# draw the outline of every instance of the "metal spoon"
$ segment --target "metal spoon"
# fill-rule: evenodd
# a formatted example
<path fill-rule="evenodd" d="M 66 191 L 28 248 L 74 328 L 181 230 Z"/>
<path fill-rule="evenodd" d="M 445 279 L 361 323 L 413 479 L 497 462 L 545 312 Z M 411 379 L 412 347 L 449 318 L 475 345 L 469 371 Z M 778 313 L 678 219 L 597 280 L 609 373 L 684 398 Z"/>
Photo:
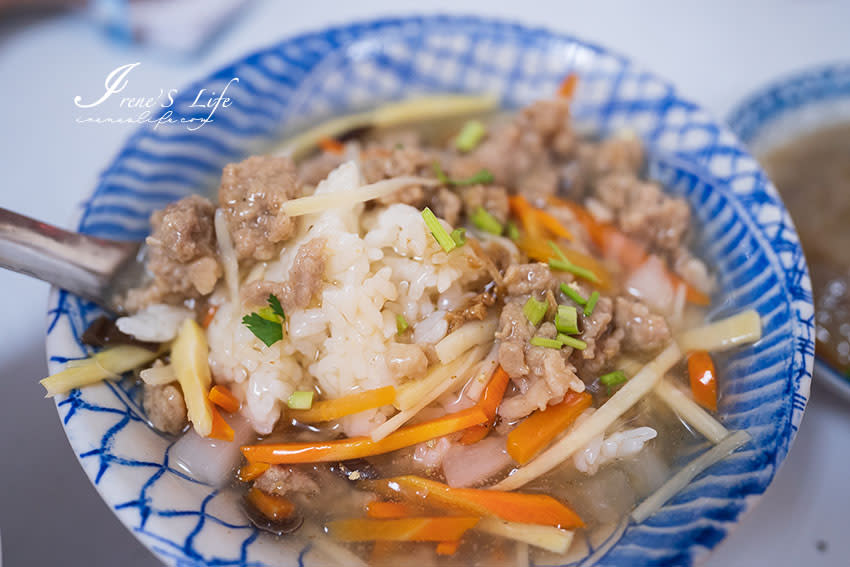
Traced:
<path fill-rule="evenodd" d="M 131 286 L 139 285 L 144 277 L 144 267 L 141 261 L 142 242 L 122 242 L 98 238 L 71 232 L 4 209 L 0 207 L 0 266 L 48 282 L 91 301 L 114 313 L 122 313 L 119 300 Z"/>

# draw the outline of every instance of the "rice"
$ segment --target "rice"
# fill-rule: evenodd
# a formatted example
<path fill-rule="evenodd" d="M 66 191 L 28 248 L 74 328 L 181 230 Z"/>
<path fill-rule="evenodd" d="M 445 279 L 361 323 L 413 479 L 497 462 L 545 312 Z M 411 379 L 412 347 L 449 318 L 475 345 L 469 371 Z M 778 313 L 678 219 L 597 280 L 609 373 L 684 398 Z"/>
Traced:
<path fill-rule="evenodd" d="M 287 312 L 287 331 L 282 340 L 267 348 L 239 321 L 250 309 L 239 305 L 239 318 L 232 317 L 232 308 L 219 308 L 208 330 L 211 367 L 217 382 L 234 383 L 233 389 L 244 398 L 244 413 L 260 434 L 270 433 L 280 416 L 286 400 L 293 391 L 317 388 L 326 398 L 334 398 L 354 392 L 397 384 L 389 369 L 386 352 L 397 339 L 396 314 L 402 314 L 413 329 L 413 342 L 421 345 L 434 344 L 447 335 L 446 310 L 462 303 L 469 294 L 463 287 L 482 275 L 478 270 L 471 270 L 463 247 L 447 254 L 438 245 L 426 227 L 417 209 L 400 203 L 365 212 L 363 203 L 344 209 L 334 209 L 298 218 L 298 233 L 277 259 L 266 264 L 262 270 L 253 269 L 252 278 L 284 282 L 300 246 L 318 237 L 326 239 L 326 266 L 323 281 L 312 305 Z M 346 162 L 331 173 L 316 189 L 316 194 L 352 191 L 361 185 L 360 171 L 354 162 Z M 380 411 L 374 410 L 342 420 L 347 435 L 366 434 L 387 419 Z M 449 301 L 443 300 L 438 309 L 437 297 L 448 292 Z M 230 301 L 224 293 L 217 293 L 225 307 Z"/>

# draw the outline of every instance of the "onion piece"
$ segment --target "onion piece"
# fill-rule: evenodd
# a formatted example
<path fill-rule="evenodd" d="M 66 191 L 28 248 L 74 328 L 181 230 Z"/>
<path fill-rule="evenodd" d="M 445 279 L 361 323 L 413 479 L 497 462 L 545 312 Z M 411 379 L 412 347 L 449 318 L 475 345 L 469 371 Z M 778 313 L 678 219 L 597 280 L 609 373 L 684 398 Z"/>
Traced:
<path fill-rule="evenodd" d="M 670 380 L 665 378 L 660 381 L 654 388 L 654 393 L 673 411 L 714 444 L 718 443 L 729 435 L 729 431 L 719 422 L 701 407 L 684 392 L 675 386 Z"/>
<path fill-rule="evenodd" d="M 504 521 L 494 517 L 485 517 L 480 520 L 473 529 L 485 533 L 518 541 L 559 554 L 565 553 L 571 544 L 574 535 L 573 531 L 564 530 L 551 526 Z"/>
<path fill-rule="evenodd" d="M 496 318 L 492 317 L 483 321 L 472 321 L 468 322 L 438 342 L 435 346 L 435 352 L 443 364 L 449 363 L 471 348 L 493 340 L 497 323 Z"/>
<path fill-rule="evenodd" d="M 251 425 L 245 418 L 238 414 L 226 415 L 226 420 L 234 431 L 234 438 L 232 442 L 201 437 L 192 429 L 188 430 L 173 446 L 169 456 L 174 467 L 195 479 L 216 487 L 224 486 L 231 481 L 234 470 L 242 460 L 240 446 L 249 442 L 255 434 Z"/>
<path fill-rule="evenodd" d="M 442 467 L 446 482 L 451 488 L 470 487 L 479 484 L 491 478 L 510 465 L 513 461 L 506 449 L 506 438 L 491 435 L 476 443 L 469 445 L 452 445 L 445 453 L 442 460 Z"/>
<path fill-rule="evenodd" d="M 656 491 L 635 508 L 631 515 L 634 521 L 640 523 L 660 509 L 665 503 L 681 491 L 700 473 L 729 455 L 752 439 L 746 431 L 738 431 L 731 434 L 719 443 L 689 463 L 666 482 Z"/>
<path fill-rule="evenodd" d="M 673 303 L 674 297 L 674 290 L 667 272 L 665 263 L 655 255 L 650 255 L 642 265 L 632 272 L 625 283 L 625 287 L 633 295 L 641 299 L 655 309 L 665 313 Z"/>
<path fill-rule="evenodd" d="M 516 489 L 544 474 L 560 464 L 601 434 L 654 387 L 661 378 L 681 357 L 681 350 L 673 343 L 667 347 L 653 360 L 647 364 L 630 380 L 578 427 L 574 428 L 558 441 L 527 464 L 515 470 L 513 474 L 490 488 L 509 491 Z"/>
<path fill-rule="evenodd" d="M 761 337 L 762 330 L 760 316 L 755 310 L 749 309 L 737 314 L 685 332 L 680 335 L 677 340 L 683 352 L 699 350 L 714 351 L 724 351 L 740 345 L 752 343 L 758 341 Z"/>

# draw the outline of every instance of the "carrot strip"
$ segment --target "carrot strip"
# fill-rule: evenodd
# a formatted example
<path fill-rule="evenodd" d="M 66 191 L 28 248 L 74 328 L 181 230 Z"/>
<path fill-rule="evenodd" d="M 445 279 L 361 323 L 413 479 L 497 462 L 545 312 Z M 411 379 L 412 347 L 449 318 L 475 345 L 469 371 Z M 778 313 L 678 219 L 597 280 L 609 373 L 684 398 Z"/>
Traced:
<path fill-rule="evenodd" d="M 549 201 L 553 205 L 566 207 L 570 209 L 576 217 L 577 221 L 584 227 L 592 241 L 603 253 L 628 269 L 633 270 L 643 264 L 649 255 L 645 247 L 630 238 L 615 227 L 607 223 L 598 221 L 583 207 L 576 203 L 550 196 Z M 710 304 L 710 299 L 707 295 L 693 287 L 676 274 L 667 269 L 667 276 L 674 289 L 683 284 L 686 290 L 686 299 L 690 302 L 697 305 L 706 306 Z"/>
<path fill-rule="evenodd" d="M 585 525 L 575 512 L 550 496 L 543 494 L 532 494 L 491 490 L 452 488 L 444 484 L 417 476 L 408 475 L 386 479 L 362 482 L 366 487 L 385 497 L 401 497 L 410 502 L 421 502 L 448 510 L 480 516 L 494 516 L 506 521 L 554 526 L 565 529 L 577 528 Z"/>
<path fill-rule="evenodd" d="M 612 285 L 612 279 L 610 274 L 600 261 L 592 256 L 582 253 L 567 246 L 558 246 L 569 262 L 593 272 L 599 280 L 594 285 L 600 289 L 605 290 L 610 289 Z M 545 239 L 534 240 L 527 238 L 521 238 L 518 244 L 519 248 L 525 252 L 529 257 L 537 261 L 546 262 L 550 259 L 555 259 L 556 255 Z"/>
<path fill-rule="evenodd" d="M 501 403 L 510 378 L 501 366 L 498 366 L 486 387 L 480 400 L 477 405 L 483 410 L 488 417 L 488 422 L 478 425 L 465 430 L 460 439 L 460 443 L 466 445 L 473 444 L 483 439 L 488 434 L 494 423 L 498 408 Z"/>
<path fill-rule="evenodd" d="M 315 423 L 329 421 L 363 411 L 391 404 L 395 401 L 396 391 L 393 386 L 385 387 L 349 395 L 334 399 L 317 401 L 308 410 L 290 410 L 287 415 L 291 418 L 304 423 Z"/>
<path fill-rule="evenodd" d="M 516 461 L 522 465 L 529 461 L 544 448 L 550 444 L 553 439 L 575 421 L 580 414 L 591 405 L 592 397 L 588 392 L 577 393 L 570 390 L 561 403 L 550 406 L 542 411 L 536 411 L 522 422 L 508 434 L 507 443 L 507 452 Z"/>
<path fill-rule="evenodd" d="M 348 519 L 329 522 L 327 526 L 329 534 L 337 540 L 347 542 L 380 541 L 405 541 L 420 542 L 427 541 L 438 542 L 459 540 L 465 532 L 474 527 L 479 521 L 479 517 L 448 516 L 450 517 L 421 517 L 394 519 Z"/>
<path fill-rule="evenodd" d="M 247 499 L 262 515 L 271 520 L 278 521 L 284 520 L 292 515 L 295 509 L 294 505 L 290 501 L 283 497 L 267 493 L 253 486 L 248 492 Z"/>
<path fill-rule="evenodd" d="M 208 328 L 215 316 L 219 307 L 218 305 L 210 305 L 207 309 L 201 326 L 205 329 Z"/>
<path fill-rule="evenodd" d="M 455 541 L 444 541 L 437 544 L 436 549 L 436 555 L 447 556 L 454 555 L 457 551 L 460 543 L 459 539 Z"/>
<path fill-rule="evenodd" d="M 704 351 L 694 351 L 688 355 L 687 362 L 691 389 L 693 393 L 695 401 L 703 407 L 712 411 L 717 411 L 717 384 L 715 367 L 712 359 L 708 352 Z"/>
<path fill-rule="evenodd" d="M 519 219 L 527 238 L 534 240 L 539 240 L 543 238 L 543 234 L 540 226 L 536 221 L 536 217 L 535 210 L 522 195 L 509 196 L 509 204 L 511 213 Z"/>
<path fill-rule="evenodd" d="M 331 154 L 340 155 L 344 153 L 344 145 L 339 141 L 332 138 L 327 137 L 323 137 L 318 140 L 318 144 L 321 149 L 326 152 Z"/>
<path fill-rule="evenodd" d="M 248 461 L 257 461 L 275 464 L 284 464 L 337 461 L 366 457 L 390 452 L 425 441 L 450 434 L 487 421 L 487 415 L 477 406 L 415 425 L 401 428 L 377 442 L 366 436 L 315 443 L 293 443 L 254 445 L 247 445 L 240 448 Z"/>
<path fill-rule="evenodd" d="M 413 509 L 407 504 L 399 502 L 374 501 L 367 504 L 367 516 L 374 519 L 389 519 L 409 517 L 413 515 Z"/>
<path fill-rule="evenodd" d="M 249 482 L 255 480 L 269 469 L 271 465 L 264 463 L 257 462 L 253 463 L 247 463 L 240 467 L 237 476 L 241 482 Z"/>
<path fill-rule="evenodd" d="M 234 413 L 239 410 L 241 404 L 237 398 L 225 387 L 220 385 L 215 385 L 210 391 L 208 398 L 210 402 L 218 406 L 228 413 Z"/>
<path fill-rule="evenodd" d="M 218 439 L 230 442 L 234 440 L 234 431 L 231 426 L 227 423 L 216 408 L 211 405 L 210 408 L 212 416 L 212 428 L 208 438 Z"/>
<path fill-rule="evenodd" d="M 535 213 L 538 221 L 544 229 L 559 238 L 565 238 L 569 240 L 573 240 L 573 236 L 569 230 L 557 219 L 549 213 L 541 209 L 535 209 Z"/>
<path fill-rule="evenodd" d="M 560 85 L 558 91 L 558 96 L 567 99 L 571 99 L 573 96 L 578 83 L 578 76 L 574 73 L 569 73 L 564 79 Z"/>

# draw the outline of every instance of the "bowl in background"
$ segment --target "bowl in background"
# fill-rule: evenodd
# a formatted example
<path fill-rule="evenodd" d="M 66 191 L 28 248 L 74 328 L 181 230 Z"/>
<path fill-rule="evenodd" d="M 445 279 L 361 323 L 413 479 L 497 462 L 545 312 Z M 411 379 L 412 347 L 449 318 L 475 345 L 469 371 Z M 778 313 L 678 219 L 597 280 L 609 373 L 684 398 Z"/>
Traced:
<path fill-rule="evenodd" d="M 842 123 L 850 125 L 850 62 L 829 64 L 806 69 L 775 80 L 750 95 L 734 108 L 726 121 L 757 158 L 813 132 Z M 815 379 L 823 382 L 834 392 L 850 401 L 850 377 L 821 356 L 815 356 Z"/>
<path fill-rule="evenodd" d="M 707 556 L 767 488 L 791 445 L 808 399 L 814 342 L 808 272 L 790 217 L 766 176 L 731 132 L 665 82 L 621 56 L 569 36 L 499 21 L 443 16 L 378 20 L 304 34 L 244 57 L 181 92 L 173 109 L 175 117 L 198 118 L 208 113 L 191 105 L 199 88 L 218 91 L 236 76 L 229 92 L 234 104 L 218 112 L 214 121 L 192 132 L 180 124 L 143 128 L 128 140 L 83 206 L 78 230 L 103 237 L 137 240 L 147 235 L 149 213 L 191 192 L 214 192 L 223 165 L 268 146 L 285 132 L 335 114 L 417 94 L 441 92 L 494 93 L 509 108 L 552 94 L 566 74 L 574 71 L 581 78 L 572 111 L 581 129 L 602 135 L 629 128 L 645 141 L 650 175 L 690 201 L 699 227 L 696 248 L 718 274 L 719 291 L 709 317 L 721 317 L 746 308 L 757 309 L 763 319 L 763 340 L 717 361 L 723 376 L 720 416 L 729 429 L 747 429 L 754 441 L 704 473 L 653 516 L 638 525 L 625 519 L 602 534 L 579 543 L 569 565 L 691 565 Z M 234 493 L 198 482 L 175 465 L 170 454 L 174 440 L 147 427 L 132 380 L 100 384 L 55 399 L 72 449 L 104 500 L 130 530 L 161 559 L 171 565 L 327 565 L 330 561 L 320 540 L 285 539 L 278 542 L 253 530 L 241 515 Z M 79 334 L 99 312 L 95 306 L 55 288 L 49 299 L 47 349 L 51 373 L 59 370 L 63 362 L 86 355 Z"/>

